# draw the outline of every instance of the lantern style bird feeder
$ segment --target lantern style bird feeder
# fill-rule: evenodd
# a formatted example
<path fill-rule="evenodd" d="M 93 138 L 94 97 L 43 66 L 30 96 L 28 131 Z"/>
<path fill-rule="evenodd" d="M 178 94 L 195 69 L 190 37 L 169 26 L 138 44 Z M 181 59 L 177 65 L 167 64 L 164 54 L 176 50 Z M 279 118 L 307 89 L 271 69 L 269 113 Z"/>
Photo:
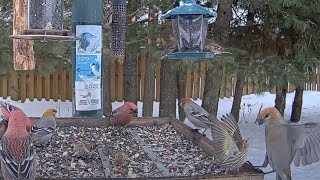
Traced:
<path fill-rule="evenodd" d="M 194 0 L 183 0 L 181 5 L 170 10 L 165 14 L 161 15 L 161 19 L 172 19 L 172 26 L 177 45 L 176 49 L 171 52 L 167 54 L 168 59 L 210 59 L 215 55 L 211 52 L 203 52 L 207 32 L 208 24 L 208 19 L 216 16 L 216 12 L 210 11 L 206 8 L 196 4 Z"/>
<path fill-rule="evenodd" d="M 121 63 L 124 61 L 125 51 L 125 44 L 126 24 L 126 0 L 111 0 L 112 6 L 111 24 L 111 45 L 112 57 L 113 57 Z"/>
<path fill-rule="evenodd" d="M 74 36 L 68 31 L 63 29 L 63 8 L 64 0 L 28 0 L 28 20 L 27 29 L 22 30 L 16 34 L 9 36 L 15 39 L 38 40 L 53 40 L 70 41 L 74 41 L 78 39 Z"/>

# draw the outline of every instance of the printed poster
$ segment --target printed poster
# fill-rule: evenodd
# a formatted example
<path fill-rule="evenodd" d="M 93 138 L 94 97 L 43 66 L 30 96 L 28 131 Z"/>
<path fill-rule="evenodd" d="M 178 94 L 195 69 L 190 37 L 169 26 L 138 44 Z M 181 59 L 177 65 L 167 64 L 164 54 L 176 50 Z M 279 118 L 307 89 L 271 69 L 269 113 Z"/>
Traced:
<path fill-rule="evenodd" d="M 96 110 L 101 109 L 102 94 L 101 83 L 101 62 L 102 40 L 102 27 L 99 25 L 76 25 L 76 36 L 81 39 L 76 41 L 76 61 L 75 84 L 75 96 L 76 110 L 81 111 L 85 111 Z"/>

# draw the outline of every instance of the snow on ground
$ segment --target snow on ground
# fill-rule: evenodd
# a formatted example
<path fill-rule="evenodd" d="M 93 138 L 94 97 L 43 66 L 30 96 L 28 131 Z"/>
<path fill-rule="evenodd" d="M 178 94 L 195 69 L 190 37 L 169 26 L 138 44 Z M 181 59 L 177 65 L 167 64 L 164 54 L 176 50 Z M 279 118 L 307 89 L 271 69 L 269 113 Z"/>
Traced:
<path fill-rule="evenodd" d="M 248 160 L 254 165 L 261 165 L 263 162 L 265 153 L 264 134 L 264 127 L 254 124 L 255 119 L 257 116 L 258 111 L 262 103 L 264 107 L 274 106 L 275 94 L 271 94 L 267 92 L 260 95 L 253 94 L 244 96 L 242 98 L 242 104 L 240 112 L 240 126 L 242 134 L 244 138 L 249 138 L 250 147 L 249 151 Z M 11 101 L 9 98 L 3 101 L 9 102 L 21 108 L 29 116 L 34 117 L 38 117 L 48 108 L 56 108 L 58 111 L 58 117 L 71 117 L 72 113 L 72 103 L 68 101 L 64 102 L 58 101 L 59 102 L 49 101 L 36 101 L 31 102 L 28 100 L 24 103 L 17 101 Z M 320 122 L 319 118 L 320 116 L 320 92 L 308 91 L 304 92 L 301 123 L 310 122 Z M 320 179 L 320 173 L 318 173 L 320 168 L 320 162 L 308 166 L 302 167 L 298 167 L 292 166 L 293 179 L 299 180 L 302 179 L 306 179 L 313 180 Z M 224 113 L 229 113 L 231 109 L 233 98 L 224 98 L 219 101 L 218 117 L 221 117 Z M 294 96 L 294 93 L 288 93 L 287 97 L 285 115 L 285 119 L 290 118 L 292 104 Z M 156 117 L 159 115 L 159 102 L 154 102 L 154 109 L 153 116 Z M 138 102 L 138 107 L 139 111 L 138 116 L 141 117 L 142 113 L 142 102 Z M 113 110 L 123 104 L 123 102 L 113 102 Z M 275 179 L 274 173 L 265 176 L 265 179 Z M 194 127 L 186 118 L 185 122 L 188 126 Z M 207 137 L 211 138 L 211 131 L 206 131 Z M 200 106 L 202 100 L 198 99 L 196 101 Z M 269 167 L 263 170 L 266 172 L 272 169 Z M 1 102 L 4 99 L 0 98 Z M 178 112 L 177 117 L 178 119 Z"/>

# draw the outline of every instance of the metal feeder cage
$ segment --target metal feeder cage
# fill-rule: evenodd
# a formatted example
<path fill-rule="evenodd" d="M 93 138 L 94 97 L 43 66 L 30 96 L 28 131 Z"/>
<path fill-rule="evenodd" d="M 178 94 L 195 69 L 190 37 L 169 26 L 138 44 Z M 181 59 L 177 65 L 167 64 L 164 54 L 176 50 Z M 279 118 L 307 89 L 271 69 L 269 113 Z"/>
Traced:
<path fill-rule="evenodd" d="M 163 19 L 172 19 L 172 25 L 173 31 L 176 41 L 176 48 L 171 52 L 167 54 L 169 59 L 210 59 L 215 55 L 211 52 L 203 52 L 204 47 L 207 33 L 208 25 L 208 19 L 211 17 L 215 17 L 217 13 L 210 11 L 206 8 L 196 4 L 194 0 L 184 0 L 182 4 L 174 9 L 170 10 L 165 14 L 160 17 Z"/>
<path fill-rule="evenodd" d="M 123 62 L 125 54 L 125 44 L 126 24 L 126 0 L 113 0 L 111 1 L 112 5 L 112 11 L 113 11 L 112 15 L 111 32 L 111 45 L 112 57 L 113 57 Z"/>
<path fill-rule="evenodd" d="M 79 39 L 72 35 L 70 31 L 63 29 L 63 18 L 64 0 L 28 0 L 28 29 L 23 30 L 18 34 L 16 34 L 9 37 L 16 39 L 37 40 L 51 40 L 70 41 L 74 41 Z"/>

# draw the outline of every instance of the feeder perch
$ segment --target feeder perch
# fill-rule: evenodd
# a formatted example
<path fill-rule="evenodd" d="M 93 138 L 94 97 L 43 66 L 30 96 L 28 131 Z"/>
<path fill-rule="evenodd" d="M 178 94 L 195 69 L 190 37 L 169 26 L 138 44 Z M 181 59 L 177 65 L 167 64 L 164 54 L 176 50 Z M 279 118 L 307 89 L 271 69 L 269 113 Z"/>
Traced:
<path fill-rule="evenodd" d="M 64 0 L 28 0 L 28 28 L 21 31 L 17 34 L 11 35 L 10 37 L 15 39 L 36 40 L 51 40 L 70 41 L 74 41 L 78 39 L 67 30 L 63 30 L 63 6 Z"/>
<path fill-rule="evenodd" d="M 126 0 L 113 0 L 111 1 L 112 5 L 112 21 L 110 27 L 111 25 L 111 47 L 112 57 L 119 61 L 120 63 L 124 61 L 125 51 L 125 44 L 126 24 Z"/>
<path fill-rule="evenodd" d="M 208 24 L 208 19 L 216 16 L 216 13 L 212 11 L 209 11 L 209 9 L 196 4 L 194 0 L 183 0 L 181 5 L 170 10 L 165 14 L 161 15 L 161 19 L 172 19 L 172 25 L 173 31 L 176 41 L 176 48 L 171 52 L 167 54 L 168 59 L 210 59 L 215 55 L 211 52 L 203 52 L 207 32 Z"/>

